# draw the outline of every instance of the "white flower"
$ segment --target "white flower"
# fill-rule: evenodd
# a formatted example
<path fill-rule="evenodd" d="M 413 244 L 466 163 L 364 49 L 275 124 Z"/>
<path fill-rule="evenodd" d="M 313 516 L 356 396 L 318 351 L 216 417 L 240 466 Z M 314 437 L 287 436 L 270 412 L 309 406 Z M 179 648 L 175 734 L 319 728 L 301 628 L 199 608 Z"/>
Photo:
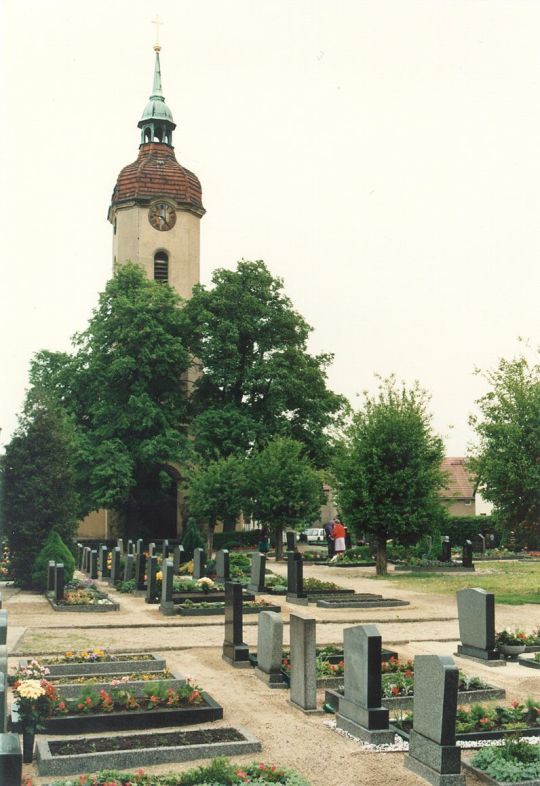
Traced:
<path fill-rule="evenodd" d="M 27 680 L 20 683 L 16 690 L 21 698 L 37 699 L 38 698 L 45 695 L 45 689 L 41 686 L 41 682 L 38 680 Z"/>

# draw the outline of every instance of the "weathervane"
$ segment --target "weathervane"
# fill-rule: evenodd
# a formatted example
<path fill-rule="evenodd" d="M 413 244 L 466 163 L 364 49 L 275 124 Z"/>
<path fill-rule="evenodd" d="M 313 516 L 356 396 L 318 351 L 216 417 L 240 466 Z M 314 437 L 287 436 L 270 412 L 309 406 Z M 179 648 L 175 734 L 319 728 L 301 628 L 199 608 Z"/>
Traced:
<path fill-rule="evenodd" d="M 161 49 L 161 46 L 159 42 L 159 26 L 163 24 L 164 23 L 159 20 L 159 16 L 160 15 L 156 14 L 156 19 L 151 22 L 156 25 L 156 42 L 154 46 L 154 50 L 158 53 Z"/>

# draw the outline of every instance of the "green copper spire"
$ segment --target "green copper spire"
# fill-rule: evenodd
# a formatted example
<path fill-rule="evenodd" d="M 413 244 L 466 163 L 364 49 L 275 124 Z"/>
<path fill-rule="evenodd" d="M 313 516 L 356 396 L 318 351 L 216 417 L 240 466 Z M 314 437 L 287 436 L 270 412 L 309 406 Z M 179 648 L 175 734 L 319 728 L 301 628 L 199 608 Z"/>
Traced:
<path fill-rule="evenodd" d="M 161 47 L 157 43 L 154 48 L 156 54 L 155 59 L 154 75 L 152 93 L 138 124 L 141 129 L 141 144 L 152 142 L 164 143 L 172 146 L 172 132 L 176 126 L 171 111 L 165 102 L 162 89 L 160 59 L 159 54 Z"/>

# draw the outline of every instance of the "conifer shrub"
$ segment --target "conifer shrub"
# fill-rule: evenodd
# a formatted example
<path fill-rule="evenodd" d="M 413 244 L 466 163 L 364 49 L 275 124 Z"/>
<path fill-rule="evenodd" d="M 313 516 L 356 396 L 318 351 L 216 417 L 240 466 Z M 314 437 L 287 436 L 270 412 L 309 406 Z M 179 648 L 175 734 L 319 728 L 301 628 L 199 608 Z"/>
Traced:
<path fill-rule="evenodd" d="M 36 558 L 32 570 L 32 585 L 40 590 L 45 591 L 47 586 L 47 576 L 48 564 L 51 560 L 64 565 L 64 573 L 66 583 L 72 580 L 75 567 L 75 560 L 71 552 L 61 538 L 57 531 L 51 530 L 47 538 L 43 547 Z"/>
<path fill-rule="evenodd" d="M 205 548 L 205 543 L 194 518 L 190 517 L 187 522 L 186 526 L 186 530 L 182 540 L 182 545 L 184 548 L 185 555 L 190 561 L 193 557 L 195 547 L 196 548 Z"/>

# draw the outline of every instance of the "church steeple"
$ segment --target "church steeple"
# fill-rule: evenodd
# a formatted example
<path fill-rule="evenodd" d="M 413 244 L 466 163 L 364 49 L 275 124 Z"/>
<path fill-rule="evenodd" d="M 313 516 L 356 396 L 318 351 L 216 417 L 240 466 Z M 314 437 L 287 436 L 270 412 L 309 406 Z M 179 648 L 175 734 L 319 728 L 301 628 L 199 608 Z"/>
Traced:
<path fill-rule="evenodd" d="M 173 120 L 172 112 L 166 104 L 162 89 L 160 59 L 159 53 L 162 48 L 157 43 L 154 47 L 155 53 L 155 63 L 152 93 L 137 126 L 141 129 L 141 144 L 156 143 L 162 143 L 172 147 L 172 133 L 176 126 Z"/>

